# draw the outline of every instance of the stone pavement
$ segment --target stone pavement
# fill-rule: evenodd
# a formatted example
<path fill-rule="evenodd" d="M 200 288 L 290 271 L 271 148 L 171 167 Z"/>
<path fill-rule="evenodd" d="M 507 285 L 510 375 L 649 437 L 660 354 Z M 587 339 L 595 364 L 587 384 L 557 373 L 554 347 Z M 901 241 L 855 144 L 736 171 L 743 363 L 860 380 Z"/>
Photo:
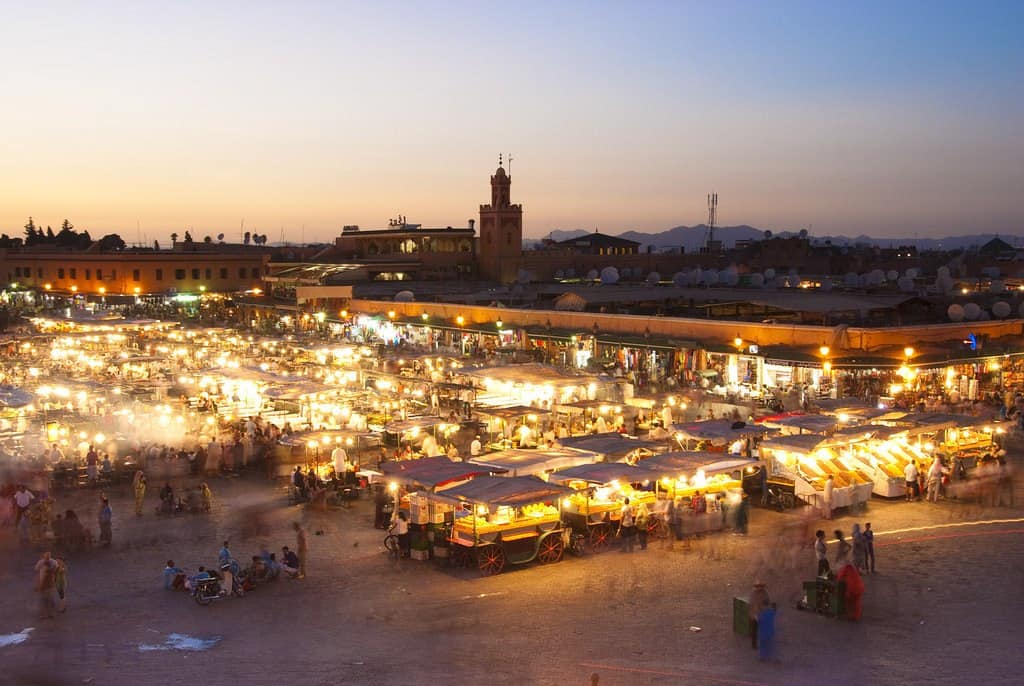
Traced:
<path fill-rule="evenodd" d="M 373 529 L 371 503 L 320 513 L 288 505 L 283 491 L 258 477 L 213 480 L 216 506 L 212 515 L 134 516 L 127 487 L 112 492 L 115 516 L 113 548 L 70 556 L 69 612 L 52 620 L 38 620 L 30 573 L 38 552 L 17 549 L 4 530 L 0 636 L 34 628 L 22 644 L 0 647 L 0 684 L 276 683 L 307 684 L 422 684 L 453 680 L 491 684 L 586 684 L 596 671 L 602 684 L 827 684 L 1018 683 L 1023 662 L 1016 633 L 1024 584 L 1024 523 L 969 524 L 979 520 L 1019 520 L 1024 514 L 1018 492 L 1017 508 L 981 508 L 954 502 L 934 504 L 872 501 L 866 512 L 825 521 L 755 508 L 748 537 L 726 534 L 704 538 L 688 550 L 654 541 L 646 552 L 605 552 L 543 566 L 533 564 L 488 578 L 433 562 L 389 561 L 381 546 L 383 532 Z M 865 620 L 855 624 L 795 611 L 801 582 L 814 574 L 813 553 L 791 536 L 805 527 L 849 530 L 854 521 L 871 521 L 877 533 L 879 574 L 866 578 Z M 247 596 L 199 607 L 184 594 L 163 591 L 159 574 L 167 557 L 186 567 L 213 563 L 224 537 L 240 561 L 267 543 L 272 550 L 295 543 L 289 523 L 301 519 L 310 534 L 309 578 L 263 586 Z M 758 663 L 746 640 L 731 632 L 731 601 L 761 578 L 780 607 L 778 661 Z M 84 523 L 95 522 L 96 494 L 82 491 L 61 500 L 59 508 L 77 507 Z M 216 641 L 203 651 L 184 651 L 167 643 L 171 634 Z M 264 534 L 247 514 L 262 509 Z M 160 484 L 151 484 L 151 507 Z"/>

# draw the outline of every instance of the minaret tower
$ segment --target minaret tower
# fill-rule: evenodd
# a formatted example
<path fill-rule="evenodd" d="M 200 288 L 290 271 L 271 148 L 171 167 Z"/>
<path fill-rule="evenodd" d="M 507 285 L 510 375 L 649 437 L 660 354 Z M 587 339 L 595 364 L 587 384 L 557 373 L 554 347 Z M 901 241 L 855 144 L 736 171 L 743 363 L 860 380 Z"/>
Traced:
<path fill-rule="evenodd" d="M 491 204 L 480 205 L 480 234 L 478 242 L 479 273 L 482 278 L 493 280 L 505 284 L 511 284 L 516 280 L 522 259 L 522 206 L 510 202 L 510 191 L 511 179 L 503 166 L 503 158 L 499 154 L 499 165 L 494 175 L 491 176 Z"/>

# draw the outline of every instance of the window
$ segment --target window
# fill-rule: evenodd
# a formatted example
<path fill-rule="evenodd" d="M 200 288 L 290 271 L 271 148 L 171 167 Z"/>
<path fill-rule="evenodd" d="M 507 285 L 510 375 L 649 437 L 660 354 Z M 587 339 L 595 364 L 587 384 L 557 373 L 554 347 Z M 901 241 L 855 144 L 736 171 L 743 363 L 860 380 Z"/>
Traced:
<path fill-rule="evenodd" d="M 163 270 L 159 268 L 155 270 L 155 280 L 158 281 L 162 281 L 163 279 Z"/>
<path fill-rule="evenodd" d="M 506 232 L 506 244 L 511 247 L 512 241 L 512 237 L 510 232 Z"/>
<path fill-rule="evenodd" d="M 116 281 L 117 279 L 117 274 L 116 270 L 111 270 L 110 277 L 111 281 Z"/>
<path fill-rule="evenodd" d="M 260 271 L 258 267 L 254 267 L 251 271 L 252 278 L 259 278 L 260 276 Z"/>
<path fill-rule="evenodd" d="M 246 271 L 244 267 L 239 267 L 238 272 L 238 274 L 239 278 L 244 279 L 246 275 Z"/>
<path fill-rule="evenodd" d="M 134 269 L 132 273 L 132 277 L 133 281 L 140 281 L 140 270 L 138 269 Z"/>
<path fill-rule="evenodd" d="M 21 268 L 17 265 L 14 269 L 14 276 L 16 277 L 20 277 L 21 275 Z"/>
<path fill-rule="evenodd" d="M 228 269 L 225 267 L 221 267 L 219 271 L 220 278 L 223 279 L 227 279 L 228 277 Z"/>
<path fill-rule="evenodd" d="M 42 279 L 43 277 L 43 272 L 42 268 L 37 268 L 37 274 L 38 278 Z"/>
<path fill-rule="evenodd" d="M 186 269 L 175 269 L 175 280 L 184 280 L 186 277 Z"/>
<path fill-rule="evenodd" d="M 58 268 L 58 278 L 60 279 L 64 279 L 65 277 L 65 269 L 63 268 Z"/>
<path fill-rule="evenodd" d="M 96 280 L 102 280 L 102 270 L 101 268 L 97 268 L 96 273 Z"/>
<path fill-rule="evenodd" d="M 192 274 L 192 279 L 195 280 L 199 280 L 200 278 L 200 269 L 198 268 L 193 268 L 191 272 Z"/>
<path fill-rule="evenodd" d="M 85 280 L 90 280 L 91 278 L 91 270 L 89 269 L 85 269 Z"/>
<path fill-rule="evenodd" d="M 210 279 L 212 278 L 212 269 L 210 268 L 206 268 L 205 271 L 205 279 L 209 280 Z"/>
<path fill-rule="evenodd" d="M 70 268 L 70 278 L 72 279 L 76 279 L 77 277 L 77 269 L 75 268 Z"/>

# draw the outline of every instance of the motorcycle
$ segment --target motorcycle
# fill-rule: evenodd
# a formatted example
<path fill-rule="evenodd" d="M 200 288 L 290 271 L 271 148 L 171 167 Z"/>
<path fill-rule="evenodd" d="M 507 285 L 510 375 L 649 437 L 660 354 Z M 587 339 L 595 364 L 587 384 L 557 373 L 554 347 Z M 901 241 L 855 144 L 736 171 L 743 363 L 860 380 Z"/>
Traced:
<path fill-rule="evenodd" d="M 197 580 L 193 582 L 192 593 L 193 598 L 197 604 L 204 606 L 208 605 L 215 600 L 221 599 L 227 595 L 221 588 L 219 579 L 211 577 L 211 578 Z"/>
<path fill-rule="evenodd" d="M 223 599 L 228 596 L 229 591 L 221 587 L 221 579 L 216 577 L 211 577 L 193 582 L 192 595 L 196 603 L 202 606 L 208 605 L 215 600 Z M 243 580 L 236 576 L 232 576 L 232 587 L 231 592 L 238 597 L 244 596 Z"/>

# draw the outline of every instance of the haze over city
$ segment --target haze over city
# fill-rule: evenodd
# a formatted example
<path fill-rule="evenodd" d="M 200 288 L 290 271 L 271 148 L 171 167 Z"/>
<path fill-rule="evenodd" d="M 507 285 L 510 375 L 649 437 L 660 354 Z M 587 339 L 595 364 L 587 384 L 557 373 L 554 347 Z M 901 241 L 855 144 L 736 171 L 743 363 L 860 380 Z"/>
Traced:
<path fill-rule="evenodd" d="M 882 237 L 1020 231 L 1024 174 L 1024 52 L 1019 37 L 1024 5 L 1017 3 L 869 3 L 856 6 L 827 3 L 517 3 L 513 13 L 506 4 L 447 3 L 113 4 L 35 3 L 5 7 L 0 33 L 3 142 L 0 146 L 0 231 L 19 236 L 27 217 L 56 228 L 65 217 L 94 234 L 166 240 L 172 231 L 236 235 L 240 224 L 278 240 L 331 240 L 345 223 L 378 228 L 399 213 L 426 225 L 463 225 L 489 197 L 487 181 L 500 153 L 512 153 L 513 201 L 523 203 L 528 238 L 561 229 L 657 231 L 704 220 L 706 192 L 719 192 L 721 224 Z"/>

